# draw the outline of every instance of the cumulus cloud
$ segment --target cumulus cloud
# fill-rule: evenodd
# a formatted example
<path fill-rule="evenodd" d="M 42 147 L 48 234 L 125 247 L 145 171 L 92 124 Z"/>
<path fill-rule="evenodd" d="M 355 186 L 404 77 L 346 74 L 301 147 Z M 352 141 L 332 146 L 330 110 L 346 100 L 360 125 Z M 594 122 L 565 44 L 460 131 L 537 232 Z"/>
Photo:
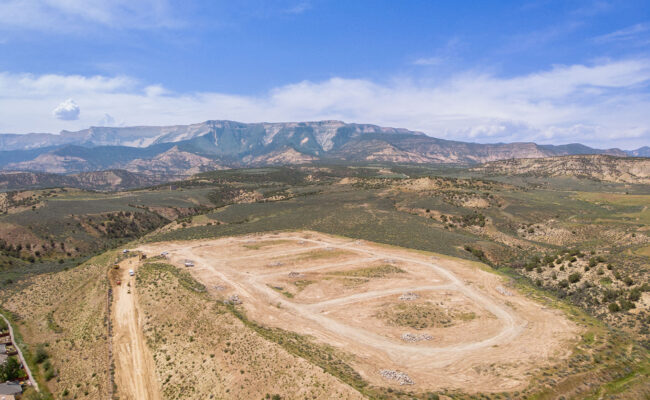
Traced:
<path fill-rule="evenodd" d="M 115 120 L 111 115 L 106 113 L 103 118 L 99 121 L 98 125 L 101 126 L 105 126 L 109 127 L 111 126 L 115 126 Z"/>
<path fill-rule="evenodd" d="M 78 120 L 80 113 L 80 109 L 76 102 L 72 99 L 68 99 L 60 104 L 53 110 L 53 115 L 57 118 L 61 120 L 67 121 Z"/>
<path fill-rule="evenodd" d="M 120 116 L 120 125 L 163 125 L 195 123 L 210 119 L 227 119 L 248 122 L 266 121 L 270 122 L 333 119 L 414 129 L 441 138 L 484 142 L 533 141 L 544 143 L 560 143 L 581 142 L 591 146 L 632 148 L 650 144 L 650 60 L 641 58 L 615 61 L 603 61 L 596 64 L 559 66 L 521 76 L 503 77 L 483 73 L 463 72 L 436 83 L 400 79 L 391 83 L 380 83 L 362 79 L 334 78 L 320 82 L 304 81 L 277 87 L 264 94 L 252 96 L 213 92 L 176 93 L 160 85 L 147 85 L 128 77 L 94 77 L 47 75 L 40 76 L 0 73 L 0 132 L 56 131 L 63 129 L 82 129 L 98 123 L 107 114 Z M 84 104 L 84 112 L 77 121 L 54 122 L 48 116 L 52 102 L 59 101 L 62 94 Z"/>

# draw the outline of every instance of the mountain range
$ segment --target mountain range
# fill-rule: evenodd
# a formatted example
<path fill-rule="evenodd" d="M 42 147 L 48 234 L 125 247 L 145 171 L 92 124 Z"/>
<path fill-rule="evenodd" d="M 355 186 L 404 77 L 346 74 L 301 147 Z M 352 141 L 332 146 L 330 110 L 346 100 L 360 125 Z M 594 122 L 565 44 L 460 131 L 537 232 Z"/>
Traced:
<path fill-rule="evenodd" d="M 445 140 L 428 136 L 423 133 L 404 129 L 330 121 L 277 123 L 243 123 L 231 121 L 207 121 L 199 124 L 168 126 L 109 127 L 94 127 L 74 132 L 64 131 L 59 134 L 39 133 L 23 134 L 0 134 L 0 169 L 7 171 L 30 171 L 69 174 L 118 169 L 149 177 L 154 180 L 173 177 L 178 178 L 209 170 L 239 167 L 320 162 L 346 162 L 449 163 L 469 165 L 512 158 L 537 158 L 568 155 L 603 154 L 622 157 L 650 155 L 650 146 L 627 152 L 619 149 L 595 149 L 579 144 L 555 145 L 540 145 L 530 142 L 485 144 Z"/>

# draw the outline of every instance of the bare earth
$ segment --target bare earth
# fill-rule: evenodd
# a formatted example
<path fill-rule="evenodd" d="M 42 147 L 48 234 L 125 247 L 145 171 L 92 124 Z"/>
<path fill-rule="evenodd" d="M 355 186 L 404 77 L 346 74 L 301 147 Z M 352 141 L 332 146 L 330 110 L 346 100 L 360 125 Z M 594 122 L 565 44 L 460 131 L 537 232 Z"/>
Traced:
<path fill-rule="evenodd" d="M 137 268 L 138 263 L 137 258 L 130 258 L 120 263 L 120 269 L 121 285 L 114 287 L 113 314 L 113 325 L 114 329 L 113 346 L 114 357 L 116 366 L 115 380 L 120 398 L 137 400 L 148 399 L 157 400 L 161 399 L 159 385 L 156 377 L 153 359 L 147 347 L 139 318 L 135 287 L 135 277 L 129 276 L 128 270 Z"/>
<path fill-rule="evenodd" d="M 503 278 L 481 269 L 477 263 L 435 256 L 431 254 L 311 232 L 290 232 L 187 242 L 148 243 L 138 248 L 150 257 L 168 251 L 169 262 L 191 272 L 193 276 L 206 285 L 213 296 L 224 299 L 236 294 L 242 302 L 248 317 L 260 323 L 309 335 L 353 355 L 352 365 L 369 382 L 382 386 L 399 386 L 398 382 L 381 374 L 382 369 L 406 372 L 419 390 L 460 389 L 468 392 L 487 391 L 511 391 L 525 387 L 533 371 L 566 358 L 579 336 L 579 329 L 559 311 L 543 307 L 507 285 Z M 120 345 L 123 353 L 132 345 L 142 355 L 122 360 L 132 365 L 120 364 L 124 370 L 142 371 L 139 366 L 152 366 L 141 335 L 137 329 L 137 312 L 133 298 L 136 293 L 127 294 L 123 285 L 116 297 L 116 321 L 128 321 L 130 328 L 116 326 L 116 331 L 126 331 Z M 435 310 L 433 314 L 411 320 L 412 310 Z M 147 383 L 137 390 L 149 390 L 154 378 L 152 372 L 143 376 Z M 402 339 L 404 334 L 425 335 L 426 340 L 410 341 Z M 399 299 L 404 293 L 416 293 L 415 299 L 408 300 Z M 398 309 L 395 320 L 384 316 Z M 183 267 L 188 259 L 195 263 L 194 268 Z M 390 266 L 386 273 L 374 273 L 382 267 Z M 145 398 L 155 398 L 153 392 L 149 392 Z"/>

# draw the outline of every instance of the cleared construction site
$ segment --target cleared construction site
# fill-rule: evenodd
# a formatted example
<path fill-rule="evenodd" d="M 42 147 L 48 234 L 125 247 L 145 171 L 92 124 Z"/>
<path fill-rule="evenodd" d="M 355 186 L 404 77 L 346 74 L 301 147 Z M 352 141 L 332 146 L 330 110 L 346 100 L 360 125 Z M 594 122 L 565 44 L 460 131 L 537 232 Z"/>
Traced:
<path fill-rule="evenodd" d="M 248 318 L 266 326 L 280 328 L 309 336 L 350 354 L 350 363 L 365 380 L 381 386 L 411 385 L 420 389 L 455 388 L 470 391 L 508 391 L 525 387 L 534 371 L 567 358 L 580 333 L 579 328 L 559 311 L 542 305 L 521 293 L 504 278 L 486 269 L 478 263 L 400 248 L 313 232 L 283 232 L 207 240 L 143 244 L 137 249 L 151 258 L 164 253 L 167 262 L 187 271 L 207 287 L 209 294 L 219 300 L 242 308 Z"/>

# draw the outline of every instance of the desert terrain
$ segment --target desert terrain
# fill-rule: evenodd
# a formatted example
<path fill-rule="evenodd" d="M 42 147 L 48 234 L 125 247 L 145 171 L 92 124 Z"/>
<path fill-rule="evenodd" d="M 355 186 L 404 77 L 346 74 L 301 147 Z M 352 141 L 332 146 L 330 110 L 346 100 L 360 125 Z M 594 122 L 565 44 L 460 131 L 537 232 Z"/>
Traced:
<path fill-rule="evenodd" d="M 138 249 L 150 259 L 165 253 L 166 262 L 186 270 L 206 287 L 211 296 L 242 308 L 248 318 L 262 324 L 306 335 L 350 354 L 354 368 L 368 382 L 382 386 L 412 385 L 420 390 L 434 390 L 445 388 L 487 392 L 525 388 L 533 371 L 568 357 L 580 334 L 580 329 L 559 311 L 538 304 L 505 283 L 504 279 L 480 268 L 479 264 L 393 247 L 312 232 L 284 232 L 188 242 L 161 242 L 142 245 Z M 131 329 L 116 325 L 116 331 Z M 137 322 L 130 317 L 131 326 Z"/>

